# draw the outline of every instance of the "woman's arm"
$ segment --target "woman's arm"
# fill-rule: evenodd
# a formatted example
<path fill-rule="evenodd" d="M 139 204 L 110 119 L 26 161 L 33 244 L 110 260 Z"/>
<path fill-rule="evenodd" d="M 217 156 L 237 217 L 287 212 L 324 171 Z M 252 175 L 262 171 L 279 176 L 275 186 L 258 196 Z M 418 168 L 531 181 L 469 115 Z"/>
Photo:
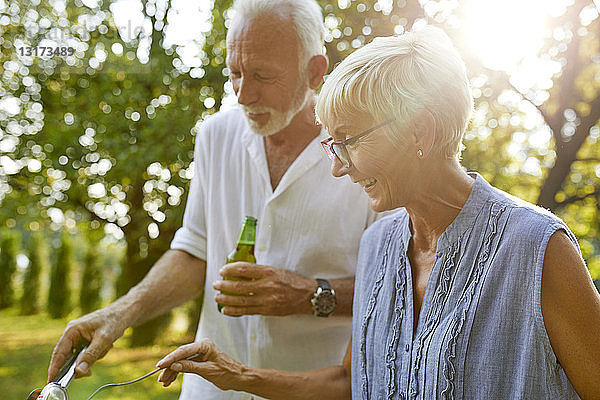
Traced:
<path fill-rule="evenodd" d="M 156 367 L 167 367 L 161 374 L 158 379 L 165 386 L 170 385 L 180 372 L 193 373 L 201 376 L 223 390 L 231 390 L 242 391 L 255 394 L 262 397 L 271 399 L 300 400 L 317 398 L 322 399 L 351 399 L 351 385 L 350 381 L 352 340 L 350 340 L 342 365 L 334 366 L 322 369 L 298 372 L 290 372 L 278 370 L 250 368 L 234 360 L 217 348 L 213 342 L 207 339 L 182 346 L 162 359 Z M 200 356 L 188 361 L 182 359 L 198 353 Z"/>
<path fill-rule="evenodd" d="M 575 246 L 569 239 L 564 231 L 557 231 L 550 239 L 546 250 L 543 267 L 541 295 L 543 319 L 553 350 L 571 383 L 582 399 L 600 399 L 600 298 L 587 269 Z"/>

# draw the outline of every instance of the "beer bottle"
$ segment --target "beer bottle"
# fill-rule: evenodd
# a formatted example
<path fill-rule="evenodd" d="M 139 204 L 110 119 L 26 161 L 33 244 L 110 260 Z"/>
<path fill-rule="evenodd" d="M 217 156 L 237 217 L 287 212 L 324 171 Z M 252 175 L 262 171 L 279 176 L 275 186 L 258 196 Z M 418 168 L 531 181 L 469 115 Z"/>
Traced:
<path fill-rule="evenodd" d="M 228 256 L 225 263 L 230 263 L 239 261 L 243 261 L 251 263 L 257 263 L 254 254 L 256 227 L 257 219 L 250 216 L 246 216 L 238 239 L 236 247 Z M 245 278 L 229 277 L 228 280 L 248 280 Z M 218 303 L 218 309 L 220 313 L 224 305 Z M 230 294 L 232 293 L 221 292 L 224 294 Z"/>

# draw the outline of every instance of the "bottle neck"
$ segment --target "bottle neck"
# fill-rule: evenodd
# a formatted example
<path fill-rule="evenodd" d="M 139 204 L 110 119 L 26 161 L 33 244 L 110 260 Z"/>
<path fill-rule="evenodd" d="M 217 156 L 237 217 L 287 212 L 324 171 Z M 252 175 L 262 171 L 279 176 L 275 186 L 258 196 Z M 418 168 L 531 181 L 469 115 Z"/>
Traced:
<path fill-rule="evenodd" d="M 249 223 L 245 223 L 243 227 L 237 242 L 238 246 L 241 245 L 247 245 L 254 246 L 255 242 L 256 229 L 256 225 Z"/>

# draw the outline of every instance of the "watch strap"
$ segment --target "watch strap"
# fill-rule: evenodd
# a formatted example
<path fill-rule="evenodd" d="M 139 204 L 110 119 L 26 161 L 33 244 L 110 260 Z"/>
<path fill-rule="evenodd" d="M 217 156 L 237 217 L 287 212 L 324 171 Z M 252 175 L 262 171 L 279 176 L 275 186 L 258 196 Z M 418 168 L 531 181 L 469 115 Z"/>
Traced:
<path fill-rule="evenodd" d="M 332 291 L 332 287 L 330 283 L 327 280 L 318 278 L 316 279 L 318 287 L 322 289 L 323 290 L 327 290 Z"/>

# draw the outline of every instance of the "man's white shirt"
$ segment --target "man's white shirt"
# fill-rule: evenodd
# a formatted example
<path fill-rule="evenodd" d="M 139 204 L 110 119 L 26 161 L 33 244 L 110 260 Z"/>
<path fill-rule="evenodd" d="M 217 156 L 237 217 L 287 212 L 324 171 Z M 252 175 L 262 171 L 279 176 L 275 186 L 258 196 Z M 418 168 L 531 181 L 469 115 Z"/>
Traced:
<path fill-rule="evenodd" d="M 183 250 L 207 262 L 207 268 L 203 307 L 197 334 L 198 339 L 209 338 L 228 355 L 251 367 L 297 371 L 321 368 L 341 364 L 350 336 L 352 317 L 331 316 L 323 319 L 312 315 L 228 317 L 218 312 L 212 282 L 221 278 L 218 272 L 235 246 L 245 215 L 258 218 L 255 253 L 258 264 L 285 268 L 306 277 L 330 279 L 350 278 L 354 276 L 360 239 L 363 232 L 377 217 L 369 207 L 367 196 L 359 185 L 352 184 L 348 178 L 333 178 L 330 172 L 330 162 L 321 149 L 320 142 L 327 137 L 324 131 L 307 146 L 285 173 L 276 189 L 272 190 L 264 146 L 264 139 L 251 131 L 241 110 L 236 108 L 215 114 L 204 121 L 196 138 L 194 170 L 182 227 L 177 231 L 170 248 Z M 197 375 L 185 375 L 180 399 L 250 399 L 250 395 L 232 391 L 224 392 Z"/>

